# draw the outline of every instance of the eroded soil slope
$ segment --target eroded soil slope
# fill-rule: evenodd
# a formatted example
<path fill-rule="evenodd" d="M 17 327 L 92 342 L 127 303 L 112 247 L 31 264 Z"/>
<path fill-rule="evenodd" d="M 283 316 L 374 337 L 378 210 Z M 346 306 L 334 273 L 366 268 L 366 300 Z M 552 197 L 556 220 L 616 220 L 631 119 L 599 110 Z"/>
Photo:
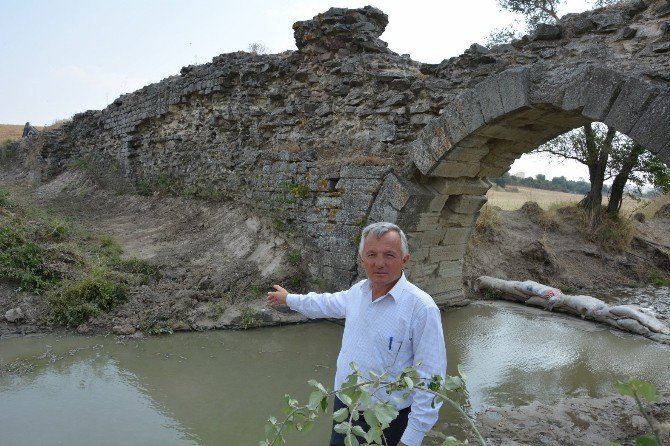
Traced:
<path fill-rule="evenodd" d="M 128 301 L 76 328 L 80 332 L 132 334 L 138 331 L 149 333 L 220 328 L 242 328 L 300 321 L 305 319 L 289 311 L 269 308 L 265 303 L 265 294 L 272 283 L 280 283 L 292 290 L 316 289 L 321 285 L 302 261 L 299 242 L 288 233 L 275 227 L 272 215 L 257 216 L 230 202 L 214 202 L 162 195 L 146 196 L 122 194 L 98 187 L 81 172 L 72 170 L 64 173 L 50 182 L 34 188 L 23 173 L 0 171 L 0 188 L 9 191 L 17 200 L 50 210 L 89 230 L 111 235 L 121 246 L 124 258 L 136 258 L 151 263 L 159 272 L 155 281 L 130 287 Z M 550 215 L 529 203 L 518 211 L 494 211 L 493 215 L 483 215 L 471 238 L 465 266 L 465 282 L 482 274 L 516 280 L 531 279 L 558 287 L 567 293 L 607 293 L 612 287 L 647 285 L 652 279 L 670 277 L 670 215 L 632 223 L 634 237 L 627 250 L 618 251 L 591 239 L 579 229 L 579 217 L 570 211 Z M 3 284 L 0 289 L 0 316 L 11 308 L 21 307 L 26 317 L 12 323 L 0 317 L 0 335 L 47 331 L 45 298 Z"/>

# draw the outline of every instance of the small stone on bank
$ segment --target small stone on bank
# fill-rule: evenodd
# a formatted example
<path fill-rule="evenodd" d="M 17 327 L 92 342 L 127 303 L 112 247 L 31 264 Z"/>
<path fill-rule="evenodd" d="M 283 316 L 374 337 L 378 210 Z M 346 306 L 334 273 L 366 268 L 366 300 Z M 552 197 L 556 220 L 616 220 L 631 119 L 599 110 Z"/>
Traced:
<path fill-rule="evenodd" d="M 5 318 L 8 322 L 12 322 L 13 323 L 18 322 L 24 319 L 25 315 L 20 307 L 16 307 L 7 311 L 5 314 Z"/>

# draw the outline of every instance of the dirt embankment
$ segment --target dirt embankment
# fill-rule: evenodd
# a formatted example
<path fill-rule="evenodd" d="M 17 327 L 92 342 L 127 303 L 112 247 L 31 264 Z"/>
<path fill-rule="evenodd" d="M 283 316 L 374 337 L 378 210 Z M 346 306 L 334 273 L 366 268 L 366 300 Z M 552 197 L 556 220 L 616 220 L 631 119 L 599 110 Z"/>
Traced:
<path fill-rule="evenodd" d="M 670 277 L 670 216 L 658 211 L 657 217 L 646 219 L 642 222 L 635 219 L 606 223 L 606 227 L 594 236 L 587 230 L 588 224 L 583 213 L 575 207 L 568 207 L 549 212 L 542 209 L 535 203 L 529 201 L 520 209 L 513 211 L 504 211 L 493 208 L 484 208 L 470 242 L 466 257 L 465 272 L 466 279 L 473 279 L 483 274 L 509 280 L 532 280 L 559 288 L 565 293 L 576 294 L 591 294 L 607 300 L 616 300 L 616 295 L 611 291 L 623 287 L 636 287 L 645 286 L 655 282 L 662 283 Z"/>
<path fill-rule="evenodd" d="M 263 219 L 229 203 L 214 203 L 178 197 L 123 195 L 101 189 L 79 172 L 71 171 L 40 187 L 33 188 L 19 175 L 5 172 L 0 179 L 0 188 L 9 192 L 12 199 L 45 209 L 68 220 L 88 231 L 110 235 L 122 247 L 122 257 L 147 261 L 158 270 L 157 278 L 149 283 L 130 285 L 126 302 L 107 313 L 102 314 L 75 328 L 81 333 L 112 333 L 128 335 L 139 331 L 156 334 L 182 330 L 203 330 L 215 328 L 239 328 L 295 322 L 304 319 L 294 313 L 266 308 L 264 296 L 270 284 L 277 282 L 301 288 L 307 284 L 292 283 L 291 279 L 302 273 L 303 266 L 296 243 L 289 235 L 280 233 L 273 228 L 271 218 Z M 47 331 L 51 329 L 45 322 L 48 310 L 43 296 L 21 291 L 6 283 L 0 287 L 0 315 L 13 308 L 20 307 L 25 316 L 12 323 L 0 317 L 0 335 L 21 334 Z"/>
<path fill-rule="evenodd" d="M 0 189 L 7 190 L 18 200 L 43 208 L 47 208 L 89 230 L 109 234 L 120 244 L 124 257 L 148 261 L 160 273 L 152 283 L 135 284 L 130 288 L 127 301 L 110 312 L 102 314 L 75 328 L 82 333 L 101 333 L 132 334 L 139 330 L 146 333 L 161 333 L 182 330 L 203 330 L 215 328 L 242 328 L 300 321 L 305 319 L 291 312 L 267 308 L 264 295 L 272 283 L 282 283 L 291 289 L 317 289 L 320 283 L 299 281 L 310 274 L 300 255 L 300 246 L 289 234 L 275 227 L 270 216 L 255 216 L 232 203 L 204 201 L 179 197 L 123 195 L 99 188 L 81 172 L 69 171 L 34 189 L 18 172 L 0 172 Z M 664 215 L 643 222 L 631 221 L 632 240 L 628 249 L 619 251 L 612 247 L 619 244 L 619 234 L 609 235 L 610 240 L 595 241 L 579 229 L 580 217 L 571 210 L 549 214 L 531 203 L 516 211 L 485 210 L 471 239 L 465 266 L 466 281 L 483 274 L 517 281 L 529 279 L 561 288 L 564 292 L 584 294 L 595 293 L 605 294 L 614 287 L 647 284 L 654 279 L 670 277 L 670 216 Z M 44 321 L 47 309 L 42 296 L 16 290 L 8 284 L 2 284 L 0 290 L 0 316 L 19 306 L 25 315 L 12 323 L 0 317 L 0 336 L 50 330 Z"/>

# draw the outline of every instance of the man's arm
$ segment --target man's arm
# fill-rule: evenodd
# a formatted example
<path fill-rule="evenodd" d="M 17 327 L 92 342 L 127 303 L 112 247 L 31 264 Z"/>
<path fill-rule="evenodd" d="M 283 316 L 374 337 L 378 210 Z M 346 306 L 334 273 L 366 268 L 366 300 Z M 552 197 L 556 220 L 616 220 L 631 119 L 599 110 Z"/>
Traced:
<path fill-rule="evenodd" d="M 426 307 L 421 309 L 417 315 L 412 331 L 414 354 L 414 366 L 420 377 L 429 380 L 434 375 L 439 375 L 444 378 L 446 374 L 446 351 L 440 313 L 438 307 Z M 416 446 L 420 445 L 425 435 L 436 423 L 441 403 L 431 407 L 433 395 L 415 388 L 412 393 L 412 404 L 407 427 L 401 438 L 399 445 Z"/>
<path fill-rule="evenodd" d="M 278 285 L 274 285 L 275 291 L 269 291 L 267 301 L 272 306 L 283 305 L 287 305 L 292 309 L 310 318 L 344 318 L 346 315 L 346 297 L 347 291 L 343 291 L 336 293 L 309 293 L 305 295 L 287 293 L 287 290 Z"/>

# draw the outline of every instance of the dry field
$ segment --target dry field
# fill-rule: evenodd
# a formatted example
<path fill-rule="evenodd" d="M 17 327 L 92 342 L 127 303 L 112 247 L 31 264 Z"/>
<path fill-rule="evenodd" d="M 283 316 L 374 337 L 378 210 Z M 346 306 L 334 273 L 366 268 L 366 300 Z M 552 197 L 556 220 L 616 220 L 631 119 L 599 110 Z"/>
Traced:
<path fill-rule="evenodd" d="M 0 124 L 0 143 L 1 143 L 9 139 L 13 140 L 21 137 L 23 132 L 24 125 Z"/>
<path fill-rule="evenodd" d="M 562 205 L 579 202 L 583 197 L 583 195 L 529 188 L 512 186 L 505 189 L 495 187 L 489 190 L 487 194 L 489 205 L 497 206 L 504 210 L 514 210 L 519 209 L 526 201 L 535 201 L 545 210 Z M 656 202 L 670 201 L 669 197 L 663 196 L 651 203 L 647 200 L 636 201 L 629 198 L 624 198 L 622 209 L 622 214 L 628 216 L 635 212 L 653 213 L 661 206 Z M 603 204 L 607 205 L 607 198 L 603 198 Z"/>

